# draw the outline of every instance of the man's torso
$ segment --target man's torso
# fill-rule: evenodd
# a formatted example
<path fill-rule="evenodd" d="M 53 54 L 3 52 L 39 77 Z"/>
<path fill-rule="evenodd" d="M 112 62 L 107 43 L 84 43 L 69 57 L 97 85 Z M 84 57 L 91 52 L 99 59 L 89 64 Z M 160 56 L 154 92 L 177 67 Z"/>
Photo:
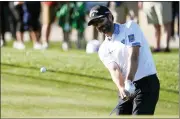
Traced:
<path fill-rule="evenodd" d="M 104 65 L 107 66 L 108 63 L 112 62 L 116 62 L 119 66 L 124 77 L 125 78 L 127 74 L 128 60 L 128 47 L 139 45 L 142 45 L 140 46 L 139 55 L 139 60 L 138 67 L 134 80 L 138 80 L 146 76 L 157 73 L 156 72 L 156 71 L 152 56 L 149 46 L 141 31 L 135 31 L 139 29 L 133 28 L 133 27 L 135 23 L 130 21 L 130 22 L 123 24 L 115 24 L 113 37 L 111 38 L 106 37 L 105 41 L 104 41 L 100 47 L 99 52 L 99 56 Z"/>

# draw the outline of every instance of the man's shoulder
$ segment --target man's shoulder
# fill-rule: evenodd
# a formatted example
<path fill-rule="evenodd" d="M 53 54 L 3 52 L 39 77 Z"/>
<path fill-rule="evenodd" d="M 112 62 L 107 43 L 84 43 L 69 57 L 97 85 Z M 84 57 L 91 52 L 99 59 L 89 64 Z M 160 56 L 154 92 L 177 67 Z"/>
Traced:
<path fill-rule="evenodd" d="M 142 31 L 139 25 L 135 22 L 131 20 L 129 21 L 128 21 L 124 24 L 125 28 L 126 35 L 127 34 L 131 34 L 134 33 L 132 34 L 137 33 L 143 32 Z"/>
<path fill-rule="evenodd" d="M 137 31 L 139 29 L 139 25 L 135 22 L 132 20 L 131 20 L 127 21 L 127 22 L 123 24 L 115 23 L 115 31 L 120 31 L 115 34 L 119 35 L 122 34 L 124 32 L 131 32 L 132 30 Z"/>
<path fill-rule="evenodd" d="M 132 20 L 127 21 L 124 25 L 127 29 L 129 29 L 139 27 L 139 25 L 135 22 Z"/>

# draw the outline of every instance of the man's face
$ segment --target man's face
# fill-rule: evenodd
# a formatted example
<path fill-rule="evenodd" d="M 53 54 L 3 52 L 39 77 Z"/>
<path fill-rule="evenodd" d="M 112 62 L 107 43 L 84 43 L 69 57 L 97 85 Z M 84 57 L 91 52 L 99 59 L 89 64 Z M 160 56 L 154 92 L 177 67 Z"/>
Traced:
<path fill-rule="evenodd" d="M 96 29 L 100 32 L 104 33 L 105 34 L 109 32 L 111 32 L 112 28 L 112 22 L 106 17 L 102 17 L 104 18 L 100 18 L 95 20 L 94 19 L 93 26 L 97 28 Z"/>

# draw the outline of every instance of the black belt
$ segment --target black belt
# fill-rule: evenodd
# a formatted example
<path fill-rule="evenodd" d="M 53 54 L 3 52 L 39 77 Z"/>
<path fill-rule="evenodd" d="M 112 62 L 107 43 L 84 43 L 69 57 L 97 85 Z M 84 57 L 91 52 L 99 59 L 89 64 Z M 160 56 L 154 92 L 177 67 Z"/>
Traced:
<path fill-rule="evenodd" d="M 156 74 L 153 74 L 142 78 L 138 80 L 133 82 L 134 86 L 135 84 L 135 87 L 139 88 L 137 87 L 141 87 L 141 85 L 142 85 L 149 82 L 153 80 L 153 78 L 157 77 Z"/>

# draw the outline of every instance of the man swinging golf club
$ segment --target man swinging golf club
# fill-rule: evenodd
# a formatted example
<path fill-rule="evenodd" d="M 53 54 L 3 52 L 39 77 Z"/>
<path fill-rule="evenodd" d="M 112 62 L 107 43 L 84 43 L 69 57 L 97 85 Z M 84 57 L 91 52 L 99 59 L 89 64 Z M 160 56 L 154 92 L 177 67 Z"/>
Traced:
<path fill-rule="evenodd" d="M 156 69 L 148 43 L 145 38 L 143 33 L 138 25 L 134 21 L 129 21 L 124 24 L 113 23 L 114 18 L 110 10 L 106 7 L 97 5 L 92 8 L 90 12 L 90 19 L 87 26 L 93 25 L 101 33 L 105 34 L 105 39 L 101 45 L 98 52 L 100 59 L 109 71 L 112 78 L 117 87 L 119 94 L 119 100 L 118 104 L 116 108 L 117 109 L 116 114 L 119 115 L 153 115 L 155 110 L 156 105 L 159 97 L 159 93 L 160 85 L 159 80 L 156 74 Z"/>

